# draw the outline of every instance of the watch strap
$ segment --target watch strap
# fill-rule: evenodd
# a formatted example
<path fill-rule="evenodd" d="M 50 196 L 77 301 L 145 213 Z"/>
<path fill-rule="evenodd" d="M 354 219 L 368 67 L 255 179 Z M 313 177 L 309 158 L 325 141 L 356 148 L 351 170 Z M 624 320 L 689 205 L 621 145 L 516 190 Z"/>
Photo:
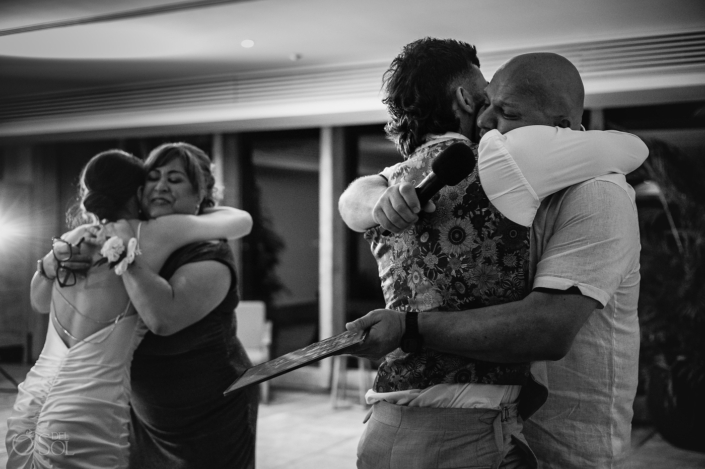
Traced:
<path fill-rule="evenodd" d="M 401 349 L 406 353 L 417 353 L 421 351 L 423 346 L 423 338 L 419 332 L 418 323 L 418 312 L 407 312 L 405 315 L 405 331 L 401 341 Z"/>

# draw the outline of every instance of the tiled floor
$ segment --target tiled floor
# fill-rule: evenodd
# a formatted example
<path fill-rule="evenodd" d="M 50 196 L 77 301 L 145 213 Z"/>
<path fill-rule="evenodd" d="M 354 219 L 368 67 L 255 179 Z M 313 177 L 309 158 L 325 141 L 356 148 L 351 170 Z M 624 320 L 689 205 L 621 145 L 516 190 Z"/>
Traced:
<path fill-rule="evenodd" d="M 364 427 L 362 422 L 367 412 L 361 405 L 352 403 L 333 409 L 328 395 L 274 390 L 270 404 L 260 406 L 258 423 L 257 452 L 257 469 L 277 469 L 354 468 L 357 443 Z"/>
<path fill-rule="evenodd" d="M 355 467 L 355 455 L 358 439 L 364 427 L 362 421 L 368 410 L 357 404 L 343 402 L 343 406 L 333 410 L 329 395 L 289 391 L 274 388 L 270 404 L 260 406 L 258 424 L 257 469 L 346 469 Z M 632 436 L 633 450 L 632 459 L 633 469 L 690 469 L 705 468 L 705 454 L 680 450 L 667 443 L 650 427 L 635 427 Z M 0 392 L 0 441 L 4 441 L 5 427 L 4 423 L 9 415 L 16 394 Z M 7 459 L 4 446 L 0 444 L 0 468 L 4 467 Z M 18 368 L 10 371 L 20 379 L 23 371 Z M 10 387 L 9 383 L 0 378 L 0 389 Z M 350 393 L 351 400 L 355 393 Z"/>

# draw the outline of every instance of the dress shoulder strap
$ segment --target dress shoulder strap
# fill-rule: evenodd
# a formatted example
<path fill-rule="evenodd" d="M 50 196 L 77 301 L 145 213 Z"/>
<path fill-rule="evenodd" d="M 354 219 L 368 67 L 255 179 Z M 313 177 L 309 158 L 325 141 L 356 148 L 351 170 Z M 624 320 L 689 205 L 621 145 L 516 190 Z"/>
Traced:
<path fill-rule="evenodd" d="M 143 221 L 141 221 L 138 223 L 136 236 L 137 243 L 136 250 L 139 251 L 140 249 L 140 244 L 141 228 Z"/>

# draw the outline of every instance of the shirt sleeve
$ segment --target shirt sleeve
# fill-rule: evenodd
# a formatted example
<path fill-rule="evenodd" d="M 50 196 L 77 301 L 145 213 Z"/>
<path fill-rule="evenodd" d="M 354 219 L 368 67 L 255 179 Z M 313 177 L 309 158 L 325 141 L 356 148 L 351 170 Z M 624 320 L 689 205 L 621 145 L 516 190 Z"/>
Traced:
<path fill-rule="evenodd" d="M 396 169 L 403 163 L 401 162 L 392 166 L 384 168 L 378 175 L 382 177 L 388 182 Z"/>
<path fill-rule="evenodd" d="M 629 186 L 624 181 L 624 177 L 615 175 L 591 180 L 570 188 L 550 201 L 549 211 L 553 210 L 556 216 L 551 218 L 550 235 L 539 242 L 544 243 L 534 279 L 533 288 L 547 288 L 565 290 L 574 286 L 578 287 L 583 295 L 595 299 L 604 307 L 617 290 L 624 279 L 638 266 L 640 247 L 638 223 L 636 209 Z"/>
<path fill-rule="evenodd" d="M 479 147 L 478 170 L 482 186 L 493 205 L 511 220 L 524 226 L 530 225 L 541 201 L 546 197 L 565 188 L 592 178 L 612 173 L 625 174 L 637 169 L 648 156 L 648 148 L 639 138 L 631 134 L 613 131 L 580 131 L 544 126 L 527 126 L 502 134 L 495 130 L 486 133 L 481 140 Z"/>

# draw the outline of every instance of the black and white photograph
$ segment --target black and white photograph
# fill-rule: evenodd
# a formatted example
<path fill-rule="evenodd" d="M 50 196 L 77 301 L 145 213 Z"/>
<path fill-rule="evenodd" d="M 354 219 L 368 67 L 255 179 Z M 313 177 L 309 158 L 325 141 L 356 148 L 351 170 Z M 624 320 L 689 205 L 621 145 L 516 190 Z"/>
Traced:
<path fill-rule="evenodd" d="M 424 469 L 447 468 L 538 469 L 705 469 L 705 0 L 1 0 L 0 15 L 0 469 Z"/>

